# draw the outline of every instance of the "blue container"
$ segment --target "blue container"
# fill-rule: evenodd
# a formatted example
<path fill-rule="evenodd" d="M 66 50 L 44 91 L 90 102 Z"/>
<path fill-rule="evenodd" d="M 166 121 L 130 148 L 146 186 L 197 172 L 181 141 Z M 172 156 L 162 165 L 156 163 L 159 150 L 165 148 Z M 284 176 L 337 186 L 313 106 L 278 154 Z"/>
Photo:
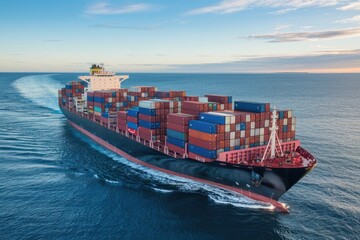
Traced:
<path fill-rule="evenodd" d="M 114 97 L 116 97 L 116 92 L 112 92 L 112 97 L 116 98 Z"/>
<path fill-rule="evenodd" d="M 243 111 L 259 113 L 267 111 L 266 110 L 266 104 L 264 103 L 249 102 L 241 101 L 235 101 L 234 104 L 234 109 L 238 111 Z"/>
<path fill-rule="evenodd" d="M 113 107 L 113 103 L 106 103 L 106 105 L 104 105 L 108 108 L 109 108 Z"/>
<path fill-rule="evenodd" d="M 87 96 L 87 101 L 92 101 L 90 102 L 94 101 L 94 98 L 92 96 Z"/>
<path fill-rule="evenodd" d="M 237 150 L 241 149 L 241 146 L 234 146 L 234 149 Z"/>
<path fill-rule="evenodd" d="M 104 103 L 105 101 L 105 99 L 100 97 L 94 97 L 94 102 Z"/>
<path fill-rule="evenodd" d="M 187 135 L 184 133 L 170 129 L 167 129 L 167 136 L 170 137 L 180 139 L 186 141 L 187 139 Z"/>
<path fill-rule="evenodd" d="M 72 85 L 65 85 L 65 88 L 68 89 L 72 89 Z"/>
<path fill-rule="evenodd" d="M 139 107 L 139 112 L 142 114 L 153 116 L 156 116 L 156 109 L 150 109 Z"/>
<path fill-rule="evenodd" d="M 240 125 L 240 130 L 246 130 L 246 123 L 245 122 L 241 122 Z"/>
<path fill-rule="evenodd" d="M 200 120 L 211 123 L 220 124 L 225 124 L 226 122 L 225 123 L 226 119 L 225 116 L 209 114 L 210 113 L 200 113 L 199 117 L 199 121 Z"/>
<path fill-rule="evenodd" d="M 279 120 L 280 119 L 284 119 L 284 111 L 278 111 Z"/>
<path fill-rule="evenodd" d="M 139 120 L 139 126 L 144 127 L 150 129 L 159 129 L 160 127 L 160 122 L 152 122 L 141 120 Z"/>
<path fill-rule="evenodd" d="M 223 151 L 230 151 L 230 148 L 228 147 L 223 149 L 225 150 Z"/>
<path fill-rule="evenodd" d="M 138 110 L 134 109 L 129 109 L 127 112 L 128 116 L 134 117 L 138 118 L 139 112 Z"/>
<path fill-rule="evenodd" d="M 189 152 L 192 152 L 199 155 L 203 156 L 207 158 L 214 159 L 217 157 L 217 151 L 215 150 L 210 150 L 191 144 L 189 144 Z"/>
<path fill-rule="evenodd" d="M 189 123 L 189 129 L 191 129 L 195 130 L 212 134 L 217 133 L 217 125 L 215 124 L 202 121 L 198 120 L 190 120 Z"/>
<path fill-rule="evenodd" d="M 283 132 L 288 132 L 288 126 L 286 125 L 284 126 L 283 127 Z"/>
<path fill-rule="evenodd" d="M 73 94 L 71 93 L 66 93 L 66 96 L 69 97 L 73 97 Z"/>
<path fill-rule="evenodd" d="M 138 129 L 138 125 L 135 123 L 131 122 L 127 122 L 127 126 L 130 128 L 137 130 Z"/>
<path fill-rule="evenodd" d="M 167 143 L 172 144 L 181 148 L 185 148 L 185 144 L 186 142 L 180 139 L 175 138 L 168 136 L 167 139 Z"/>
<path fill-rule="evenodd" d="M 232 103 L 232 96 L 229 96 L 228 99 L 228 103 Z"/>
<path fill-rule="evenodd" d="M 108 112 L 104 112 L 106 113 L 101 113 L 101 116 L 105 118 L 108 118 Z"/>

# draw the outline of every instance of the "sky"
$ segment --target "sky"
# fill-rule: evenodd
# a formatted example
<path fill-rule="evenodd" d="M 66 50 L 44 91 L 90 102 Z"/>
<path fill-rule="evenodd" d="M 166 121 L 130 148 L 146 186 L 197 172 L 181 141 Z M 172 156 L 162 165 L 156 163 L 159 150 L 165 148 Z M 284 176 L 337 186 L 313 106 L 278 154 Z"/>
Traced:
<path fill-rule="evenodd" d="M 104 63 L 109 70 L 120 72 L 208 72 L 230 73 L 303 72 L 335 73 L 340 72 L 360 72 L 360 1 L 346 0 L 183 0 L 179 1 L 113 0 L 32 0 L 2 0 L 0 10 L 0 72 L 87 72 L 91 63 Z"/>

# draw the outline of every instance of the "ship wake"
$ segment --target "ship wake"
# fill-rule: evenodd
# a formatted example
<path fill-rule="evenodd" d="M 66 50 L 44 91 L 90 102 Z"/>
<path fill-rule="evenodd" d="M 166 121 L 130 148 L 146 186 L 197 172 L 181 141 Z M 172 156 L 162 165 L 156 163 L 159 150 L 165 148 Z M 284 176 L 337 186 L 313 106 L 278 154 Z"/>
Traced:
<path fill-rule="evenodd" d="M 53 74 L 47 75 L 36 75 L 26 76 L 18 79 L 13 83 L 13 87 L 15 87 L 22 97 L 29 100 L 33 103 L 37 105 L 48 109 L 53 110 L 57 113 L 61 113 L 58 104 L 57 99 L 58 89 L 61 89 L 62 85 L 52 78 Z"/>
<path fill-rule="evenodd" d="M 239 208 L 260 209 L 272 210 L 275 208 L 270 204 L 253 200 L 245 196 L 216 187 L 194 181 L 189 179 L 171 175 L 148 168 L 132 162 L 104 148 L 80 133 L 74 130 L 74 135 L 90 145 L 91 147 L 119 163 L 131 167 L 127 169 L 129 174 L 134 175 L 143 179 L 143 182 L 146 188 L 150 188 L 151 190 L 159 193 L 170 194 L 174 192 L 193 193 L 201 194 L 207 196 L 210 202 L 221 205 L 228 205 Z M 112 182 L 108 181 L 104 181 L 111 184 Z M 111 181 L 117 181 L 117 179 Z"/>

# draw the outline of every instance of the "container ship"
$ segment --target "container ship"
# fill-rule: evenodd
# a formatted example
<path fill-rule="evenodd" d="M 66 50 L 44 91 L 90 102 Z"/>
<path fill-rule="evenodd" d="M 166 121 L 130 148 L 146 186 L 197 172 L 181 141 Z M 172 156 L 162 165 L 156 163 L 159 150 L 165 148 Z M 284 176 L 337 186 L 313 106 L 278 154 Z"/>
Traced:
<path fill-rule="evenodd" d="M 161 91 L 153 86 L 136 86 L 128 88 L 121 88 L 121 83 L 130 77 L 126 75 L 119 75 L 105 70 L 104 66 L 93 64 L 90 69 L 90 75 L 80 76 L 78 80 L 69 82 L 59 92 L 58 98 L 60 109 L 72 126 L 95 141 L 99 144 L 133 162 L 158 171 L 192 180 L 241 194 L 255 200 L 272 204 L 277 211 L 288 212 L 288 206 L 278 201 L 281 196 L 317 165 L 317 161 L 310 153 L 300 146 L 300 141 L 295 138 L 296 118 L 291 110 L 270 109 L 270 103 L 263 103 L 243 101 L 233 101 L 231 96 L 212 94 L 201 96 L 188 96 L 185 91 Z"/>

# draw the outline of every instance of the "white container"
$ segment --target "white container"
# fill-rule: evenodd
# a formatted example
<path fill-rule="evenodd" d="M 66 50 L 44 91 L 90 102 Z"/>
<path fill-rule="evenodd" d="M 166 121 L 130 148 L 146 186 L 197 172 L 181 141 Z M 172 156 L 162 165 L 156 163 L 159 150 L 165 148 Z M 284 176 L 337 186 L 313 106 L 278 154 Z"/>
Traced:
<path fill-rule="evenodd" d="M 230 132 L 230 139 L 235 139 L 235 132 Z"/>
<path fill-rule="evenodd" d="M 260 134 L 260 130 L 261 129 L 257 128 L 255 130 L 255 136 L 259 136 Z"/>
<path fill-rule="evenodd" d="M 269 120 L 265 120 L 265 125 L 263 126 L 268 127 L 269 127 Z"/>
<path fill-rule="evenodd" d="M 251 129 L 255 129 L 255 122 L 251 122 Z"/>
<path fill-rule="evenodd" d="M 296 123 L 296 118 L 294 118 L 296 117 L 292 118 L 292 124 L 295 125 Z"/>
<path fill-rule="evenodd" d="M 296 127 L 296 125 L 292 125 L 291 127 L 291 131 L 295 131 Z"/>
<path fill-rule="evenodd" d="M 230 147 L 234 147 L 235 145 L 235 140 L 230 140 Z"/>
<path fill-rule="evenodd" d="M 208 97 L 198 97 L 198 101 L 204 103 L 208 103 Z"/>
<path fill-rule="evenodd" d="M 263 143 L 264 141 L 264 135 L 260 135 L 260 142 Z"/>
<path fill-rule="evenodd" d="M 250 114 L 246 114 L 246 122 L 250 122 L 251 121 L 250 116 Z"/>
<path fill-rule="evenodd" d="M 240 144 L 240 139 L 235 139 L 235 146 L 239 146 Z"/>
<path fill-rule="evenodd" d="M 260 135 L 264 135 L 264 128 L 260 128 Z"/>
<path fill-rule="evenodd" d="M 252 136 L 250 137 L 255 136 L 255 132 L 254 129 L 251 129 L 250 132 L 250 136 Z"/>
<path fill-rule="evenodd" d="M 245 130 L 241 130 L 243 131 L 240 131 L 240 138 L 245 138 Z"/>
<path fill-rule="evenodd" d="M 150 109 L 154 109 L 156 108 L 155 103 L 155 102 L 147 100 L 143 100 L 145 101 L 139 101 L 139 107 Z"/>
<path fill-rule="evenodd" d="M 291 118 L 293 114 L 292 115 L 292 110 L 288 110 L 288 118 Z"/>
<path fill-rule="evenodd" d="M 284 125 L 287 125 L 288 123 L 288 119 L 286 117 L 284 120 Z"/>
<path fill-rule="evenodd" d="M 225 132 L 230 132 L 230 125 L 228 124 L 226 125 L 225 126 Z"/>

